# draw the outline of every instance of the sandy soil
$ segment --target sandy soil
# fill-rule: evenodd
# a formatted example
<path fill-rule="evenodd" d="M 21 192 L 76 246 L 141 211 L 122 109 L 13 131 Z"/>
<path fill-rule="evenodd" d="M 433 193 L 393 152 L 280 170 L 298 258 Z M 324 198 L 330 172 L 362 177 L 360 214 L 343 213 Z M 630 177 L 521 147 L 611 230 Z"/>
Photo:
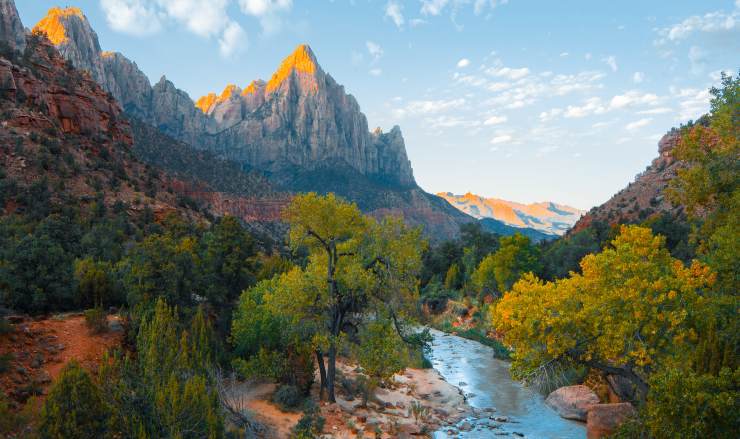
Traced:
<path fill-rule="evenodd" d="M 7 372 L 0 375 L 0 387 L 18 403 L 35 394 L 45 396 L 52 381 L 57 377 L 68 362 L 75 360 L 90 370 L 95 370 L 107 349 L 120 345 L 123 337 L 123 330 L 110 331 L 102 334 L 91 334 L 85 325 L 84 316 L 77 314 L 71 314 L 38 321 L 26 320 L 15 325 L 15 332 L 0 336 L 0 355 L 9 353 L 10 359 Z M 113 323 L 113 327 L 119 328 L 117 316 L 108 316 L 109 323 Z"/>
<path fill-rule="evenodd" d="M 395 375 L 393 385 L 386 388 L 378 388 L 368 407 L 363 408 L 361 398 L 356 395 L 347 395 L 338 385 L 337 404 L 320 403 L 322 415 L 325 419 L 324 438 L 375 438 L 377 429 L 383 438 L 401 438 L 421 435 L 425 432 L 431 432 L 442 426 L 453 425 L 463 418 L 470 415 L 471 410 L 460 390 L 445 381 L 435 369 L 408 369 L 403 374 Z M 271 430 L 268 437 L 287 438 L 290 430 L 301 417 L 300 413 L 284 413 L 269 400 L 276 387 L 270 384 L 245 385 L 243 396 L 255 419 Z M 353 380 L 357 377 L 356 366 L 340 362 L 337 370 L 346 378 Z M 409 409 L 413 402 L 418 402 L 426 409 L 418 424 Z M 314 385 L 312 397 L 318 401 L 318 385 Z"/>

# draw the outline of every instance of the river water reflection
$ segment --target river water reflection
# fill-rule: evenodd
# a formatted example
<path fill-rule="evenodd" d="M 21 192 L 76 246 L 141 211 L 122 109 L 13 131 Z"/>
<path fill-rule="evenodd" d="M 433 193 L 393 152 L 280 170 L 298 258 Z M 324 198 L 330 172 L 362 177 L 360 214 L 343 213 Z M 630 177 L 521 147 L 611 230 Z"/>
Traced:
<path fill-rule="evenodd" d="M 467 438 L 509 437 L 523 436 L 528 438 L 567 439 L 581 439 L 586 437 L 585 424 L 563 419 L 544 404 L 544 398 L 536 392 L 512 380 L 509 373 L 509 363 L 494 358 L 492 349 L 477 342 L 431 330 L 434 337 L 431 359 L 434 367 L 449 383 L 459 387 L 467 395 L 469 404 L 482 412 L 478 418 L 468 420 L 471 430 L 467 432 L 452 428 L 453 434 L 448 434 L 449 427 L 435 433 L 434 438 L 462 437 Z M 491 417 L 507 417 L 510 422 L 495 422 Z M 482 410 L 491 407 L 497 410 L 492 413 L 486 413 Z"/>

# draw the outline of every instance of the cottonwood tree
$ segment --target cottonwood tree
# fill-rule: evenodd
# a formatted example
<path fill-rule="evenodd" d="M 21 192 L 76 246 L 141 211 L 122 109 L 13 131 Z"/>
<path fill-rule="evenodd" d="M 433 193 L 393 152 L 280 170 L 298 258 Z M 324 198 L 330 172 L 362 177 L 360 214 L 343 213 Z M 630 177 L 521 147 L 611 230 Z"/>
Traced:
<path fill-rule="evenodd" d="M 638 400 L 644 401 L 649 389 L 649 377 L 657 369 L 687 353 L 696 337 L 695 322 L 705 308 L 700 292 L 712 283 L 714 276 L 706 265 L 695 261 L 688 268 L 669 254 L 662 236 L 654 236 L 648 227 L 622 226 L 620 235 L 601 253 L 585 257 L 581 262 L 582 274 L 572 273 L 570 277 L 552 282 L 544 282 L 531 274 L 526 275 L 507 292 L 494 308 L 492 314 L 494 326 L 505 335 L 505 342 L 514 347 L 512 370 L 518 378 L 529 378 L 553 365 L 582 365 L 629 380 L 637 390 Z"/>
<path fill-rule="evenodd" d="M 305 248 L 308 252 L 308 260 L 305 268 L 297 267 L 281 276 L 275 288 L 265 294 L 264 301 L 272 312 L 284 315 L 301 328 L 303 339 L 313 347 L 320 371 L 322 396 L 325 391 L 330 402 L 335 402 L 336 359 L 338 348 L 350 324 L 359 322 L 367 313 L 390 316 L 397 330 L 403 332 L 400 323 L 418 298 L 417 281 L 421 263 L 420 255 L 424 246 L 419 229 L 408 229 L 401 220 L 389 218 L 379 222 L 362 214 L 355 204 L 347 202 L 331 194 L 325 196 L 309 193 L 295 197 L 286 210 L 285 217 L 290 226 L 289 243 L 294 250 Z"/>

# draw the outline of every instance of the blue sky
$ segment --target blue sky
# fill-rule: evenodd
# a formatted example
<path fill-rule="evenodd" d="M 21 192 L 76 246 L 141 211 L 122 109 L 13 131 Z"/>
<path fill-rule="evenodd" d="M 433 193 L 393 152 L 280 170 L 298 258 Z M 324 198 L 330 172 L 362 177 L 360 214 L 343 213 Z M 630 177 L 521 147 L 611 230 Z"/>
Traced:
<path fill-rule="evenodd" d="M 740 0 L 611 1 L 443 0 L 86 0 L 82 1 L 16 0 L 24 24 L 31 28 L 51 6 L 80 6 L 98 33 L 103 50 L 120 51 L 136 62 L 154 83 L 164 74 L 195 99 L 210 91 L 220 92 L 228 82 L 244 87 L 254 78 L 268 79 L 280 62 L 299 43 L 310 43 L 323 68 L 357 97 L 371 127 L 401 125 L 418 184 L 428 191 L 468 192 L 524 202 L 550 200 L 585 208 L 600 204 L 632 180 L 657 154 L 657 140 L 671 127 L 699 116 L 708 109 L 708 88 L 719 83 L 719 71 L 736 72 L 740 66 Z"/>

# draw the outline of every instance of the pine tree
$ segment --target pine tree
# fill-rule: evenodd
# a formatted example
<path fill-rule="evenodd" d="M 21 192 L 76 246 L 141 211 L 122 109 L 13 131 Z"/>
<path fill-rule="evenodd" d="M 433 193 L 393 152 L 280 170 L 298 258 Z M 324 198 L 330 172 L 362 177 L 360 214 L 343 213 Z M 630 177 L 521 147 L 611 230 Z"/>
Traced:
<path fill-rule="evenodd" d="M 73 361 L 66 366 L 58 378 L 42 408 L 39 429 L 39 436 L 43 439 L 64 439 L 68 438 L 91 439 L 97 439 L 105 436 L 109 413 L 100 394 L 100 390 L 91 379 L 88 373 Z"/>

